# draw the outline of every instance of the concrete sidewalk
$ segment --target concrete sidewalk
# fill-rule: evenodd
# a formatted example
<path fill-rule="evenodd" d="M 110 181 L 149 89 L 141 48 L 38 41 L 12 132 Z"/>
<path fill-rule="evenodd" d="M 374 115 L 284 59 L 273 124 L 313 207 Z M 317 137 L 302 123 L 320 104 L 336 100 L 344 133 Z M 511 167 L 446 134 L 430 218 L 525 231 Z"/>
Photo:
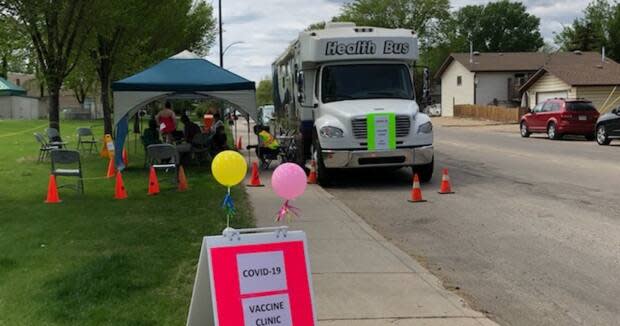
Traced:
<path fill-rule="evenodd" d="M 408 255 L 390 243 L 366 223 L 363 219 L 318 185 L 309 185 L 304 195 L 291 203 L 302 210 L 301 217 L 289 224 L 290 230 L 302 230 L 307 232 L 315 302 L 319 324 L 326 326 L 378 326 L 389 325 L 410 326 L 414 325 L 431 326 L 481 326 L 497 325 L 481 313 L 468 308 L 464 301 L 455 294 L 443 288 L 439 280 Z M 247 189 L 258 227 L 275 226 L 274 219 L 282 201 L 270 188 L 271 173 L 277 164 L 273 162 L 270 171 L 260 171 L 260 178 L 265 187 Z M 247 137 L 247 124 L 239 119 L 238 136 L 243 137 L 243 143 L 257 144 L 256 136 Z M 251 160 L 256 160 L 255 152 L 251 152 Z"/>
<path fill-rule="evenodd" d="M 292 204 L 302 210 L 302 216 L 289 225 L 291 229 L 306 231 L 308 238 L 316 309 L 320 325 L 342 326 L 347 325 L 377 326 L 386 325 L 462 325 L 497 325 L 482 314 L 467 308 L 462 299 L 443 288 L 438 280 L 413 259 L 391 244 L 342 203 L 317 185 L 309 185 L 304 195 Z M 281 201 L 269 187 L 270 173 L 262 171 L 260 177 L 266 188 L 246 188 L 257 220 L 257 227 L 274 226 L 274 218 Z"/>

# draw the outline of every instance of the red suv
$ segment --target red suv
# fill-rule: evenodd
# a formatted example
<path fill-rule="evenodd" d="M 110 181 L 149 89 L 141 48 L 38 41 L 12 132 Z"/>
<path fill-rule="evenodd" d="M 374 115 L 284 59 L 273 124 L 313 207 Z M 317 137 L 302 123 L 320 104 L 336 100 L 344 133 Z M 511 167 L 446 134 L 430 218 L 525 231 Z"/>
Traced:
<path fill-rule="evenodd" d="M 547 133 L 550 139 L 559 139 L 564 135 L 568 134 L 573 135 L 581 135 L 585 136 L 587 140 L 595 140 L 595 125 L 598 118 L 599 114 L 591 101 L 580 99 L 575 100 L 559 99 L 551 99 L 537 105 L 530 111 L 521 118 L 520 127 L 521 137 L 528 137 L 532 133 Z"/>

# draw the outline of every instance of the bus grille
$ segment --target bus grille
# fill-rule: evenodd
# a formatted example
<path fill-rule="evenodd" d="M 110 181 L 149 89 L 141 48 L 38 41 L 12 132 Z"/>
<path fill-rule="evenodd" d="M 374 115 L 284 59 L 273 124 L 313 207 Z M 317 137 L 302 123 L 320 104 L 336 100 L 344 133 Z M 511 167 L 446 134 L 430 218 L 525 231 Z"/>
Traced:
<path fill-rule="evenodd" d="M 405 115 L 397 115 L 395 120 L 396 126 L 396 137 L 400 138 L 408 136 L 410 131 L 411 125 L 411 120 L 409 116 Z M 354 118 L 352 121 L 352 128 L 355 139 L 367 139 L 367 121 L 365 117 L 361 117 L 359 118 Z"/>

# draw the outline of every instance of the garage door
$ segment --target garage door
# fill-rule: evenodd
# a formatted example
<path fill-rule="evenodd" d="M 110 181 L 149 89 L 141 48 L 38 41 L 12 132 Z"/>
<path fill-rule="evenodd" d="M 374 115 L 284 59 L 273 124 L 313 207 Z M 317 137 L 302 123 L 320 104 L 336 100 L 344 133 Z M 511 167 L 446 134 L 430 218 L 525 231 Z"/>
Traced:
<path fill-rule="evenodd" d="M 568 96 L 568 91 L 555 91 L 553 92 L 537 92 L 536 95 L 536 104 L 541 103 L 547 100 L 547 99 L 560 98 L 567 98 Z"/>

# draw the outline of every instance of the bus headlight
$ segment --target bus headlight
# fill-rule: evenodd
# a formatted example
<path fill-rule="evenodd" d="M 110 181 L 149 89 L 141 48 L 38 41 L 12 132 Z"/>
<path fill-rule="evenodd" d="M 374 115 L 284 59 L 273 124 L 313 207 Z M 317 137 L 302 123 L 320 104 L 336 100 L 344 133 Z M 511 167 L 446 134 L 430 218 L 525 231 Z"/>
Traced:
<path fill-rule="evenodd" d="M 431 133 L 433 129 L 431 120 L 419 126 L 418 129 L 417 133 L 427 133 L 425 134 Z"/>
<path fill-rule="evenodd" d="M 330 126 L 325 126 L 320 129 L 320 134 L 322 137 L 331 138 L 340 138 L 344 137 L 344 133 L 342 129 L 336 127 Z"/>

